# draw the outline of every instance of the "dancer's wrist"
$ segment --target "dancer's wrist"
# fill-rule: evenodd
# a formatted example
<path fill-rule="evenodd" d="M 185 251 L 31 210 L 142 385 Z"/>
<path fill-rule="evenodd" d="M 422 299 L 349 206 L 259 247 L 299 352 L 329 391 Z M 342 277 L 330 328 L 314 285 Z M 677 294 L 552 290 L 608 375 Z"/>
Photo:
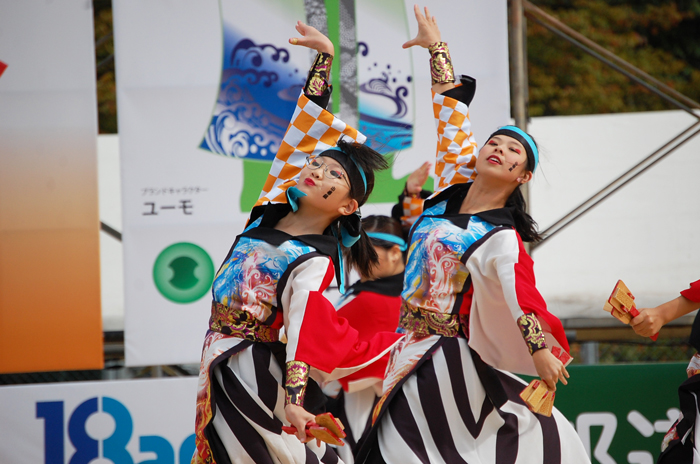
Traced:
<path fill-rule="evenodd" d="M 319 51 L 309 71 L 306 83 L 304 87 L 304 92 L 306 95 L 317 96 L 323 96 L 331 86 L 331 70 L 333 58 L 332 47 L 331 48 L 331 53 Z"/>
<path fill-rule="evenodd" d="M 517 319 L 517 323 L 521 331 L 524 340 L 531 355 L 540 350 L 547 348 L 545 337 L 536 315 L 532 314 L 524 314 Z"/>
<path fill-rule="evenodd" d="M 303 407 L 306 388 L 309 376 L 310 366 L 304 362 L 298 361 L 288 361 L 286 365 L 285 394 L 285 406 L 292 404 L 298 406 Z"/>
<path fill-rule="evenodd" d="M 446 42 L 437 41 L 431 44 L 428 48 L 430 55 L 430 63 L 432 84 L 447 84 L 455 82 L 455 78 L 454 71 L 448 47 Z"/>

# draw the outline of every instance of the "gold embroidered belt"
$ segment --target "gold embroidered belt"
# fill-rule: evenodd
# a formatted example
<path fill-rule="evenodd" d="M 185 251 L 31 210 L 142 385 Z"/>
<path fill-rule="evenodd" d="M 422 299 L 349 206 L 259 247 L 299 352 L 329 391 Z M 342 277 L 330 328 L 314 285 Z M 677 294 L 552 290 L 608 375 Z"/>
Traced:
<path fill-rule="evenodd" d="M 212 311 L 210 321 L 210 329 L 214 331 L 235 337 L 257 342 L 274 342 L 279 341 L 279 330 L 271 327 L 262 323 L 249 312 L 224 305 L 212 300 Z"/>
<path fill-rule="evenodd" d="M 402 305 L 400 318 L 399 327 L 420 336 L 437 335 L 449 337 L 454 337 L 463 336 L 460 331 L 461 323 L 464 318 L 459 315 L 429 311 L 410 305 L 404 301 Z"/>

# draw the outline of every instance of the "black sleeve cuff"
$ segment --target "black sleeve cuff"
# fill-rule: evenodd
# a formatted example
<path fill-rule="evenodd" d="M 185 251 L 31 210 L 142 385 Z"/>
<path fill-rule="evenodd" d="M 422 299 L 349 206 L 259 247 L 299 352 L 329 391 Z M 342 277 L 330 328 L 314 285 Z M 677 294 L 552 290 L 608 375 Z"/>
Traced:
<path fill-rule="evenodd" d="M 323 95 L 319 96 L 305 94 L 306 97 L 320 107 L 326 110 L 329 103 L 332 91 L 332 86 L 329 86 L 326 90 Z"/>
<path fill-rule="evenodd" d="M 443 92 L 442 95 L 449 97 L 464 103 L 468 106 L 470 105 L 474 97 L 476 89 L 476 80 L 470 76 L 462 75 L 458 77 L 462 85 Z"/>

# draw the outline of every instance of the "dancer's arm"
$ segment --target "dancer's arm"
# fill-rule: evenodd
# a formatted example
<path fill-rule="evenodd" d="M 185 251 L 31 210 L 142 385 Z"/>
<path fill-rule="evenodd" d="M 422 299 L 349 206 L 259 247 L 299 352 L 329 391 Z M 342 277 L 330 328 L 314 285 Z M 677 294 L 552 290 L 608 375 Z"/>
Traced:
<path fill-rule="evenodd" d="M 519 328 L 538 374 L 546 383 L 550 390 L 555 390 L 557 381 L 567 384 L 568 373 L 562 362 L 555 357 L 548 348 L 542 324 L 549 330 L 563 349 L 568 347 L 561 322 L 547 310 L 545 301 L 536 286 L 532 259 L 527 253 L 515 230 L 496 233 L 482 246 L 487 247 L 484 257 L 484 270 L 494 269 L 501 286 L 507 304 L 512 316 Z"/>
<path fill-rule="evenodd" d="M 436 154 L 435 173 L 437 177 L 436 189 L 437 193 L 454 184 L 469 182 L 476 177 L 475 165 L 477 154 L 477 145 L 472 131 L 468 113 L 468 104 L 473 96 L 474 79 L 466 78 L 457 86 L 468 83 L 469 89 L 456 90 L 454 73 L 446 42 L 442 42 L 440 32 L 435 17 L 431 16 L 427 7 L 424 15 L 416 5 L 414 11 L 419 29 L 416 37 L 403 45 L 404 48 L 419 46 L 429 49 L 430 57 L 433 98 L 433 109 L 436 122 L 438 140 Z"/>
<path fill-rule="evenodd" d="M 287 201 L 286 191 L 297 184 L 299 174 L 304 165 L 307 156 L 316 155 L 336 144 L 339 138 L 343 136 L 350 141 L 364 142 L 366 138 L 355 129 L 347 125 L 324 109 L 332 90 L 330 72 L 334 51 L 333 42 L 313 27 L 297 22 L 296 28 L 302 37 L 290 38 L 290 43 L 317 50 L 318 54 L 310 70 L 303 91 L 272 165 L 256 206 L 267 203 L 283 203 Z"/>
<path fill-rule="evenodd" d="M 424 162 L 421 166 L 409 175 L 403 193 L 399 195 L 398 202 L 392 209 L 392 217 L 400 221 L 404 229 L 410 228 L 423 211 L 424 202 L 433 192 L 421 189 L 427 180 L 431 167 L 431 162 Z"/>
<path fill-rule="evenodd" d="M 672 300 L 653 308 L 639 308 L 640 314 L 631 320 L 630 324 L 638 335 L 645 337 L 649 337 L 658 333 L 662 326 L 680 317 L 700 308 L 700 280 L 690 284 L 689 288 L 681 292 L 680 296 Z"/>
<path fill-rule="evenodd" d="M 316 255 L 300 261 L 286 275 L 287 283 L 282 290 L 278 303 L 283 308 L 285 332 L 287 337 L 286 356 L 287 381 L 285 387 L 286 392 L 285 411 L 289 413 L 287 418 L 301 431 L 307 422 L 297 424 L 293 420 L 309 419 L 308 413 L 302 412 L 305 389 L 312 366 L 320 372 L 330 373 L 339 368 L 348 369 L 349 374 L 355 366 L 361 366 L 382 356 L 401 336 L 394 333 L 379 333 L 369 342 L 360 342 L 357 330 L 352 327 L 345 318 L 338 317 L 335 308 L 323 295 L 323 291 L 329 286 L 335 277 L 334 267 L 330 258 L 322 255 Z"/>
<path fill-rule="evenodd" d="M 415 46 L 420 46 L 428 49 L 431 53 L 431 67 L 432 91 L 436 93 L 442 93 L 455 87 L 454 80 L 454 75 L 450 60 L 449 53 L 445 47 L 444 48 L 439 44 L 444 44 L 441 39 L 441 34 L 435 17 L 431 15 L 427 6 L 422 14 L 418 5 L 414 5 L 414 12 L 418 26 L 418 31 L 416 37 L 404 43 L 402 48 L 406 49 Z M 432 56 L 436 54 L 440 55 L 434 60 Z"/>

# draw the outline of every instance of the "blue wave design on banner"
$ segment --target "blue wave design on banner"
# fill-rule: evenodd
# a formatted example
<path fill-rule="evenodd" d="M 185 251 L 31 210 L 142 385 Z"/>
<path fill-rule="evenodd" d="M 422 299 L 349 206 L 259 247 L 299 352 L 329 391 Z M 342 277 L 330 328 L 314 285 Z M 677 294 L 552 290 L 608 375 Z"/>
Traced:
<path fill-rule="evenodd" d="M 399 123 L 385 119 L 376 118 L 360 112 L 359 130 L 367 137 L 369 146 L 381 153 L 384 154 L 409 148 L 412 144 L 413 130 L 413 126 L 409 124 Z"/>
<path fill-rule="evenodd" d="M 384 154 L 409 148 L 412 144 L 413 136 L 413 124 L 404 120 L 410 110 L 407 101 L 410 92 L 407 86 L 402 83 L 408 84 L 412 82 L 412 76 L 398 76 L 401 72 L 400 68 L 393 71 L 390 63 L 385 65 L 383 71 L 376 62 L 368 70 L 378 73 L 380 77 L 374 77 L 359 85 L 360 92 L 368 97 L 360 97 L 360 107 L 359 130 L 367 136 L 369 145 L 380 153 Z M 367 57 L 370 52 L 369 46 L 364 42 L 358 42 L 358 54 L 363 57 Z"/>
<path fill-rule="evenodd" d="M 227 156 L 265 161 L 272 161 L 279 147 L 296 104 L 297 99 L 305 81 L 305 72 L 301 73 L 289 60 L 290 56 L 288 50 L 268 43 L 260 44 L 240 34 L 229 24 L 224 23 L 224 44 L 222 72 L 216 106 L 199 148 Z"/>

